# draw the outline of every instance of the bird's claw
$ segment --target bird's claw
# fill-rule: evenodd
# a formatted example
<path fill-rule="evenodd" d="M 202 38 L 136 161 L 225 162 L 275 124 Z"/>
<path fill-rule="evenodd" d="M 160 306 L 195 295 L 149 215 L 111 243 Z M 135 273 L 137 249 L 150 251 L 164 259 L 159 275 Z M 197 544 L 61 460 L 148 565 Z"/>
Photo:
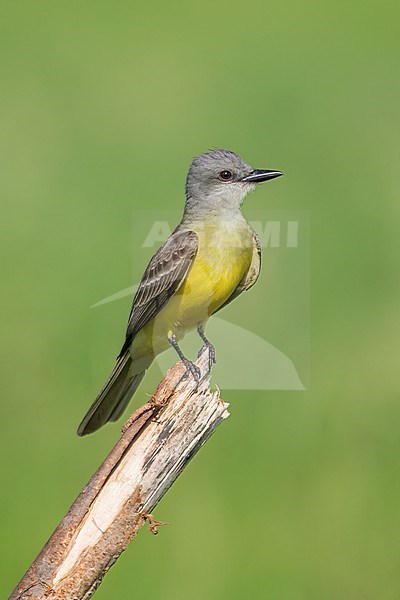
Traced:
<path fill-rule="evenodd" d="M 200 383 L 201 379 L 201 371 L 198 366 L 191 361 L 187 359 L 184 363 L 186 368 L 186 372 L 184 376 L 185 378 L 189 376 L 189 373 L 191 373 L 197 385 Z"/>
<path fill-rule="evenodd" d="M 214 363 L 216 363 L 216 353 L 215 348 L 212 344 L 208 342 L 203 345 L 198 354 L 199 359 L 204 350 L 208 350 L 208 372 L 210 372 Z"/>

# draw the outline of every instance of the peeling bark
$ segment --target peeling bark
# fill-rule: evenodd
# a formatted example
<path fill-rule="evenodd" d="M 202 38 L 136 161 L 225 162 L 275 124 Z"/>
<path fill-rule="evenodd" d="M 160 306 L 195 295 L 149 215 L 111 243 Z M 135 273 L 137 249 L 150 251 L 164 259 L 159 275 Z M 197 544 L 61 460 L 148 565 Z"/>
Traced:
<path fill-rule="evenodd" d="M 81 493 L 12 594 L 10 600 L 40 599 L 57 600 L 86 600 L 92 597 L 106 573 L 134 538 L 149 514 L 196 453 L 222 421 L 229 416 L 226 403 L 222 402 L 218 393 L 211 391 L 207 380 L 208 352 L 203 352 L 196 364 L 201 370 L 202 380 L 197 389 L 193 377 L 183 378 L 185 367 L 180 362 L 171 368 L 160 384 L 151 400 L 135 412 L 125 424 L 121 438 Z M 156 533 L 157 522 L 150 522 L 150 530 Z"/>

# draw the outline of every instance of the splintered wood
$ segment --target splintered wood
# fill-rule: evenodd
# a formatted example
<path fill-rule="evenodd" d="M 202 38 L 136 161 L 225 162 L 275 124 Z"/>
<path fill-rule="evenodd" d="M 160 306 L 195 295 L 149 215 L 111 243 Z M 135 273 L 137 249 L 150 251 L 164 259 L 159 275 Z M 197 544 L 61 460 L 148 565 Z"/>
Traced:
<path fill-rule="evenodd" d="M 88 599 L 93 595 L 105 574 L 148 519 L 151 531 L 157 533 L 157 526 L 164 523 L 155 521 L 150 513 L 184 468 L 221 422 L 229 416 L 227 405 L 219 397 L 219 393 L 211 391 L 207 380 L 208 352 L 204 351 L 196 363 L 201 372 L 202 379 L 198 387 L 191 376 L 184 378 L 185 369 L 181 362 L 172 367 L 159 385 L 152 399 L 135 412 L 125 425 L 120 440 L 76 500 L 61 523 L 11 595 L 10 600 L 24 599 L 73 600 Z"/>

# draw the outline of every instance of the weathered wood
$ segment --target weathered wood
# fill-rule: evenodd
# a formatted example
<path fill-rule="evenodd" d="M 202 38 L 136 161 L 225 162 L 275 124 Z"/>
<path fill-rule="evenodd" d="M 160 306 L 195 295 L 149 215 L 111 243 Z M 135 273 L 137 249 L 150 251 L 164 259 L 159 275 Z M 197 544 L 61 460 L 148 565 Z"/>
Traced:
<path fill-rule="evenodd" d="M 122 437 L 76 500 L 63 520 L 11 595 L 9 600 L 19 600 L 45 598 L 49 600 L 87 600 L 93 595 L 105 574 L 144 524 L 146 518 L 150 518 L 150 529 L 156 534 L 157 522 L 153 522 L 149 514 L 191 459 L 222 421 L 229 416 L 226 403 L 222 402 L 217 392 L 211 392 L 207 378 L 208 352 L 204 351 L 196 363 L 202 374 L 202 380 L 197 388 L 192 377 L 182 379 L 185 369 L 181 362 L 170 369 L 149 402 L 135 412 L 124 427 Z"/>

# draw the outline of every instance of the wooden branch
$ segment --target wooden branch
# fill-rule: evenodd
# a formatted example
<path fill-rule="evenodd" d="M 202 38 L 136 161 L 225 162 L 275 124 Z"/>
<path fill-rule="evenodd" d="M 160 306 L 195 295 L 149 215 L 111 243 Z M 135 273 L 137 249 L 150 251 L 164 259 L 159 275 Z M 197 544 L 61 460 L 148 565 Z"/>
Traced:
<path fill-rule="evenodd" d="M 196 363 L 201 370 L 202 380 L 197 389 L 192 377 L 182 379 L 185 369 L 181 362 L 171 368 L 157 389 L 152 399 L 134 413 L 124 426 L 122 437 L 78 497 L 56 530 L 11 595 L 10 600 L 40 599 L 55 600 L 87 600 L 93 595 L 105 574 L 132 540 L 148 518 L 150 523 L 150 530 L 156 533 L 158 524 L 149 514 L 191 459 L 222 421 L 229 416 L 226 403 L 222 402 L 218 392 L 211 392 L 206 376 L 208 363 L 208 352 L 204 351 Z"/>

